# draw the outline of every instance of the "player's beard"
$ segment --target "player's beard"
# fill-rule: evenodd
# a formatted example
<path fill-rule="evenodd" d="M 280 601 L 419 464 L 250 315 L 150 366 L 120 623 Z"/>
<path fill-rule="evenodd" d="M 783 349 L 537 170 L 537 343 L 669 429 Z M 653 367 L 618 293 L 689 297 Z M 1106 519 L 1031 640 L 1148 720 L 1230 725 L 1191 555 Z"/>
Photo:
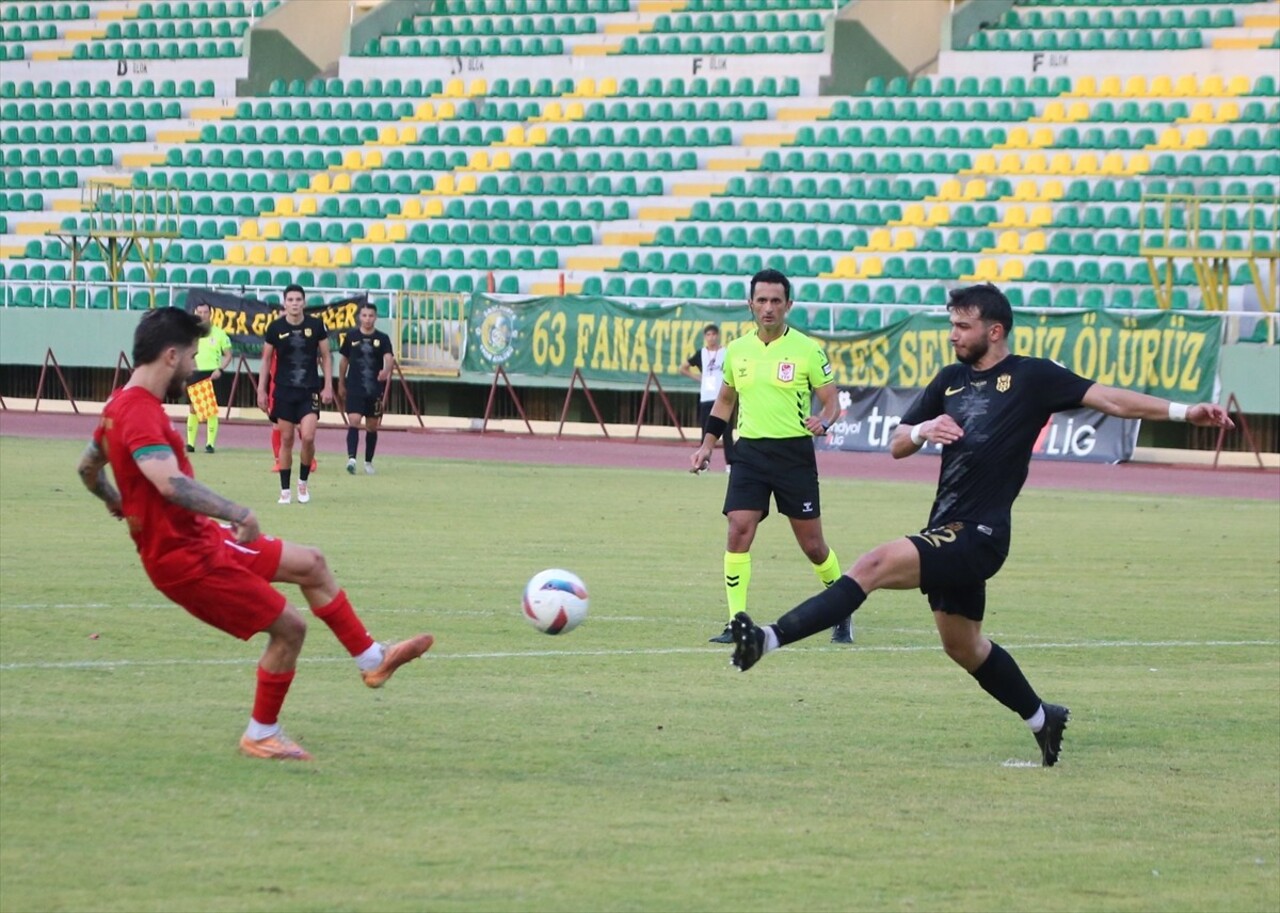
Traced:
<path fill-rule="evenodd" d="M 955 352 L 957 360 L 964 364 L 969 365 L 974 364 L 983 358 L 989 351 L 989 343 L 985 336 L 978 341 L 972 344 L 962 353 L 958 348 Z"/>
<path fill-rule="evenodd" d="M 167 394 L 169 398 L 180 399 L 185 393 L 187 386 L 189 375 L 181 375 L 175 374 L 171 379 L 168 386 Z"/>

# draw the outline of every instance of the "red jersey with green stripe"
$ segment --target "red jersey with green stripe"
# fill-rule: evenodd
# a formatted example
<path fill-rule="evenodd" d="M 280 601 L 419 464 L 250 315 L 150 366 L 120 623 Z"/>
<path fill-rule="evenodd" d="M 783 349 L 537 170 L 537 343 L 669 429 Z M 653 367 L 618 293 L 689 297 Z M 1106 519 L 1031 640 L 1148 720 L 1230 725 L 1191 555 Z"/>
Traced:
<path fill-rule="evenodd" d="M 214 557 L 221 551 L 222 536 L 215 521 L 169 502 L 141 472 L 135 459 L 137 454 L 156 449 L 171 450 L 183 475 L 194 478 L 193 468 L 185 453 L 184 444 L 164 410 L 161 401 L 143 387 L 126 387 L 113 394 L 104 407 L 100 423 L 94 433 L 94 441 L 108 459 L 121 497 L 123 513 L 148 575 L 156 584 L 177 583 L 203 574 L 212 566 Z"/>

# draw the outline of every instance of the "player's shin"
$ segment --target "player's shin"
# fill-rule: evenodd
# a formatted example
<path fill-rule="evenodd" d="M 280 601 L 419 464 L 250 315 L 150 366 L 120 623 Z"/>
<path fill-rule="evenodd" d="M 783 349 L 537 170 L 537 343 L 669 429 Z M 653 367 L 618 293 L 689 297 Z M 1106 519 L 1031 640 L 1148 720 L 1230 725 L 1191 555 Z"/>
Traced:
<path fill-rule="evenodd" d="M 373 461 L 378 439 L 378 432 L 375 430 L 370 430 L 366 432 L 365 450 L 365 462 L 370 463 Z"/>
<path fill-rule="evenodd" d="M 250 727 L 248 733 L 251 739 L 262 739 L 274 734 L 278 729 L 278 720 L 281 709 L 295 675 L 295 669 L 285 672 L 273 673 L 259 666 L 257 670 L 257 684 Z"/>
<path fill-rule="evenodd" d="M 359 434 L 358 426 L 353 424 L 348 426 L 346 433 L 346 441 L 347 455 L 350 460 L 354 460 L 357 454 Z"/>
<path fill-rule="evenodd" d="M 1040 708 L 1041 701 L 1014 659 L 996 643 L 992 642 L 990 654 L 978 668 L 970 673 L 984 690 L 1002 704 L 1019 715 L 1024 720 L 1030 720 Z"/>
<path fill-rule="evenodd" d="M 373 647 L 375 642 L 355 612 L 344 591 L 340 589 L 334 598 L 326 604 L 319 606 L 312 606 L 312 613 L 329 627 L 351 656 L 360 657 Z"/>
<path fill-rule="evenodd" d="M 866 595 L 858 583 L 848 576 L 841 575 L 838 579 L 823 591 L 795 607 L 777 620 L 773 626 L 777 632 L 780 645 L 792 643 L 829 628 L 846 618 L 865 601 Z"/>

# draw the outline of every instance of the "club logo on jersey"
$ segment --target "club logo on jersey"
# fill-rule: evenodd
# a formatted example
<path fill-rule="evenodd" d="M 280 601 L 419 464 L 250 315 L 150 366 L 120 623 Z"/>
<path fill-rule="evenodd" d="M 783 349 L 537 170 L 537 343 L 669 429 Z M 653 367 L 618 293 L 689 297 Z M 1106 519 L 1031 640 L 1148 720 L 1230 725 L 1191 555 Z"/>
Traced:
<path fill-rule="evenodd" d="M 795 366 L 793 363 L 783 362 L 778 365 L 777 376 L 779 381 L 786 383 L 792 382 L 795 377 Z"/>
<path fill-rule="evenodd" d="M 1010 389 L 1012 379 L 1010 374 L 1001 374 L 996 381 L 996 390 L 1001 393 L 1006 392 Z"/>
<path fill-rule="evenodd" d="M 312 331 L 310 327 L 304 328 L 304 335 L 309 339 L 312 335 Z"/>
<path fill-rule="evenodd" d="M 379 348 L 380 346 L 380 339 L 379 339 L 374 338 L 373 343 L 374 348 Z"/>

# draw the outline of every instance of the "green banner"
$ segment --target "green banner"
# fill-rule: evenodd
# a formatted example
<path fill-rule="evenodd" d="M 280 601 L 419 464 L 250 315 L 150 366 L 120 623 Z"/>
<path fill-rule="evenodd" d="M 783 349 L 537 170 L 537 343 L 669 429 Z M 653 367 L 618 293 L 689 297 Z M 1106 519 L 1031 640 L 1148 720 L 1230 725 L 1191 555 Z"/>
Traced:
<path fill-rule="evenodd" d="M 665 385 L 689 384 L 677 372 L 700 346 L 703 326 L 718 323 L 726 342 L 753 328 L 746 306 L 729 308 L 692 304 L 635 306 L 607 299 L 578 297 L 542 298 L 509 303 L 476 295 L 468 321 L 468 343 L 462 371 L 491 377 L 499 364 L 511 375 L 568 379 L 576 368 L 586 380 L 618 385 L 643 385 L 652 370 Z M 1220 344 L 1220 323 L 1212 316 L 1161 311 L 1131 317 L 1097 310 L 1041 314 L 1017 313 L 1010 347 L 1017 354 L 1049 358 L 1092 380 L 1179 400 L 1206 401 L 1212 397 Z M 812 334 L 823 340 L 838 383 L 845 386 L 920 388 L 954 358 L 948 339 L 950 327 L 945 313 L 917 313 L 876 332 L 857 334 Z"/>

